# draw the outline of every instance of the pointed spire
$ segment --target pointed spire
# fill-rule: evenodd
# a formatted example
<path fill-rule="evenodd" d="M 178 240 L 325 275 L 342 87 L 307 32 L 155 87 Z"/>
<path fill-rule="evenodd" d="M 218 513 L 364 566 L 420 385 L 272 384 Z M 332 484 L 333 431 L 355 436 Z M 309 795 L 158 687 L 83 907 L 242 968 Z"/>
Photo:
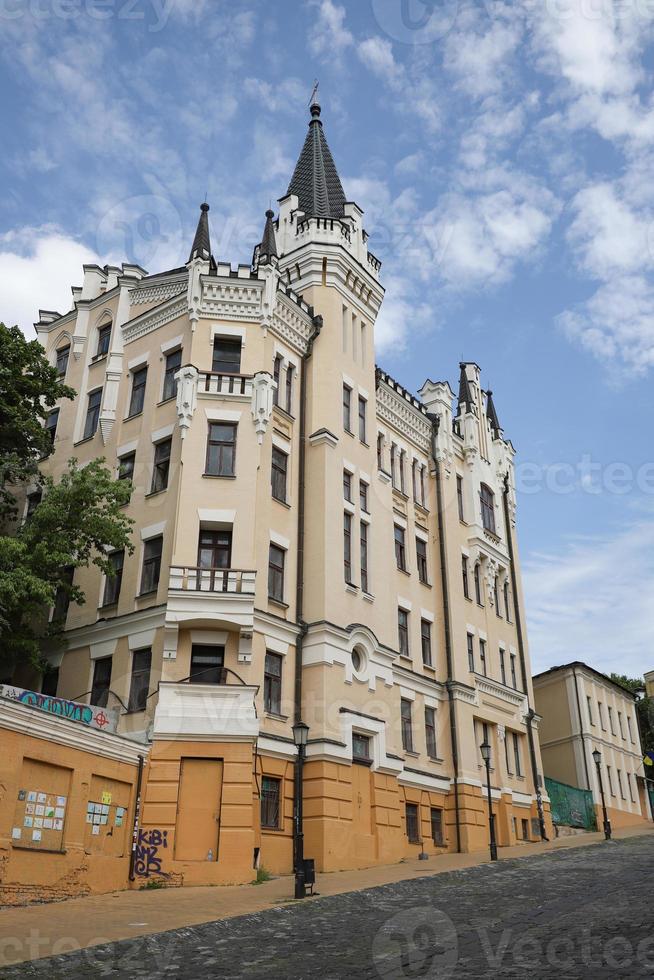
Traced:
<path fill-rule="evenodd" d="M 189 258 L 189 262 L 196 258 L 212 261 L 208 216 L 209 206 L 206 202 L 201 205 L 201 211 L 194 239 Z"/>
<path fill-rule="evenodd" d="M 460 362 L 460 374 L 459 395 L 458 400 L 460 411 L 464 405 L 467 406 L 467 411 L 471 411 L 474 405 L 474 403 L 470 389 L 467 376 L 465 362 Z"/>
<path fill-rule="evenodd" d="M 498 419 L 497 412 L 495 408 L 492 396 L 492 391 L 488 389 L 487 393 L 486 414 L 495 438 L 500 435 L 502 430 Z"/>
<path fill-rule="evenodd" d="M 310 108 L 311 116 L 308 133 L 287 192 L 298 197 L 299 207 L 308 217 L 343 218 L 346 197 L 336 167 L 324 134 L 322 122 L 320 118 L 321 108 L 314 95 Z"/>
<path fill-rule="evenodd" d="M 259 248 L 259 262 L 265 262 L 271 259 L 278 257 L 274 221 L 274 212 L 270 209 L 266 211 L 266 221 L 262 241 Z"/>

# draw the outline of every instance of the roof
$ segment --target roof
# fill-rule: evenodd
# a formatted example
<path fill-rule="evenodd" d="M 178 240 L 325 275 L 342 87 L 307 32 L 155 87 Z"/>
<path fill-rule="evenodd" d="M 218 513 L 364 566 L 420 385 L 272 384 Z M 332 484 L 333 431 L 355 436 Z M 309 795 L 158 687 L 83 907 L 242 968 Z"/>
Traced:
<path fill-rule="evenodd" d="M 259 256 L 269 258 L 278 257 L 274 223 L 274 212 L 269 209 L 266 213 L 266 222 L 263 236 L 259 251 Z"/>
<path fill-rule="evenodd" d="M 502 431 L 492 397 L 492 391 L 488 390 L 486 393 L 487 397 L 486 412 L 487 417 L 495 434 L 498 434 Z"/>
<path fill-rule="evenodd" d="M 459 394 L 458 399 L 459 405 L 466 404 L 470 409 L 474 406 L 474 402 L 472 396 L 469 385 L 466 370 L 466 364 L 462 362 L 460 365 L 460 375 Z"/>
<path fill-rule="evenodd" d="M 617 682 L 612 680 L 609 676 L 586 664 L 580 661 L 576 661 L 553 667 L 547 670 L 532 676 L 532 682 L 552 675 L 560 671 L 571 670 L 575 668 L 582 669 L 598 677 L 601 681 L 612 685 L 626 696 L 636 700 L 635 695 L 627 688 Z"/>
<path fill-rule="evenodd" d="M 189 263 L 195 258 L 199 258 L 207 260 L 211 260 L 211 253 L 210 236 L 208 219 L 209 205 L 206 203 L 202 203 L 200 211 L 201 211 L 196 231 L 189 258 Z"/>
<path fill-rule="evenodd" d="M 325 136 L 322 123 L 320 119 L 321 107 L 315 102 L 310 106 L 311 116 L 308 133 L 287 191 L 287 195 L 295 194 L 298 198 L 299 208 L 309 217 L 342 218 L 344 214 L 345 194 L 330 150 Z"/>

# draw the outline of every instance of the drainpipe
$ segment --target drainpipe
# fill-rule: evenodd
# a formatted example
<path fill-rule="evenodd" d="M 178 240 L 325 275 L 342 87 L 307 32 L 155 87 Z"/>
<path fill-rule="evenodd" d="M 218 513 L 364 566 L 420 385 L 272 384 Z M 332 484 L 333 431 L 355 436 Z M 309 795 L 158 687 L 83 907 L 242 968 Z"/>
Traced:
<path fill-rule="evenodd" d="M 514 598 L 514 611 L 520 663 L 523 680 L 523 687 L 527 700 L 528 711 L 526 717 L 526 724 L 533 783 L 536 796 L 539 824 L 541 839 L 547 842 L 540 779 L 537 763 L 533 730 L 533 721 L 536 714 L 530 702 L 529 687 L 526 665 L 521 612 L 515 561 L 515 553 L 509 509 L 509 478 L 507 473 L 504 479 L 503 505 L 504 517 L 510 564 L 512 590 Z"/>
<path fill-rule="evenodd" d="M 136 790 L 135 808 L 133 826 L 132 844 L 130 856 L 129 871 L 129 880 L 133 882 L 135 879 L 135 868 L 136 852 L 138 841 L 141 804 L 141 795 L 144 761 L 144 757 L 139 754 L 138 761 L 138 768 Z"/>
<path fill-rule="evenodd" d="M 309 339 L 306 353 L 302 356 L 300 375 L 298 490 L 297 558 L 296 597 L 296 620 L 301 628 L 296 640 L 294 687 L 294 723 L 302 722 L 302 660 L 303 644 L 308 628 L 303 616 L 304 580 L 305 510 L 306 415 L 307 411 L 306 385 L 307 363 L 312 355 L 314 343 L 322 328 L 323 320 L 321 316 L 313 316 L 313 331 Z M 301 754 L 299 750 L 295 762 L 294 797 L 294 808 L 296 816 L 294 823 L 295 832 L 294 849 L 294 870 L 298 872 L 298 845 L 302 830 L 297 815 L 301 814 L 303 791 L 303 770 Z"/>
<path fill-rule="evenodd" d="M 459 765 L 458 742 L 456 723 L 456 706 L 453 687 L 453 663 L 451 629 L 451 613 L 449 599 L 449 581 L 447 569 L 443 496 L 441 467 L 436 454 L 436 439 L 440 424 L 440 417 L 428 412 L 432 427 L 432 458 L 434 463 L 437 501 L 437 514 L 444 615 L 444 624 L 447 676 L 446 688 L 448 693 L 451 745 L 454 773 L 454 798 L 457 852 L 461 853 L 460 807 L 459 798 Z"/>
<path fill-rule="evenodd" d="M 594 790 L 590 780 L 589 774 L 588 763 L 586 753 L 585 741 L 583 733 L 583 727 L 580 698 L 579 694 L 577 673 L 575 667 L 572 668 L 573 675 L 577 708 L 579 721 L 579 732 L 581 740 L 581 745 L 587 784 L 587 788 L 592 792 L 594 797 Z"/>

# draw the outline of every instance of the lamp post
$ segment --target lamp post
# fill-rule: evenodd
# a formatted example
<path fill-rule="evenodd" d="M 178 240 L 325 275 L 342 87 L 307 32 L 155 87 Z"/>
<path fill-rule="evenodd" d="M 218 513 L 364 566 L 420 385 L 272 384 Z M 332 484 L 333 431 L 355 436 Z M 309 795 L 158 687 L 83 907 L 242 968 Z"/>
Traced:
<path fill-rule="evenodd" d="M 497 847 L 495 833 L 494 815 L 492 809 L 492 801 L 490 773 L 491 746 L 485 739 L 480 748 L 481 754 L 486 767 L 489 817 L 490 841 L 490 856 L 492 861 L 497 860 Z"/>
<path fill-rule="evenodd" d="M 303 769 L 305 758 L 305 752 L 308 738 L 309 728 L 305 723 L 300 720 L 293 725 L 293 737 L 297 750 L 297 754 L 295 766 L 295 809 L 294 820 L 295 890 L 294 897 L 297 899 L 306 897 L 304 862 L 303 822 Z"/>
<path fill-rule="evenodd" d="M 592 754 L 596 766 L 603 810 L 603 826 L 605 838 L 607 841 L 611 839 L 611 825 L 607 814 L 601 769 L 601 753 L 596 748 Z"/>

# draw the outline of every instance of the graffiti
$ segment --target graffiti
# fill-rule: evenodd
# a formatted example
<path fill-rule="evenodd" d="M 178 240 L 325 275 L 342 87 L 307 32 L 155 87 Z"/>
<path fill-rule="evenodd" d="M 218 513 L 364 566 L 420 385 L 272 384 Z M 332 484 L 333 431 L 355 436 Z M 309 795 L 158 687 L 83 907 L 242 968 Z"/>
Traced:
<path fill-rule="evenodd" d="M 148 877 L 153 874 L 169 877 L 161 868 L 163 856 L 159 854 L 160 848 L 167 849 L 168 845 L 167 839 L 168 831 L 155 829 L 139 830 L 134 868 L 135 874 L 140 877 Z"/>
<path fill-rule="evenodd" d="M 8 685 L 0 685 L 0 695 L 29 707 L 90 727 L 102 730 L 115 731 L 117 726 L 117 716 L 115 712 L 93 706 Z"/>

